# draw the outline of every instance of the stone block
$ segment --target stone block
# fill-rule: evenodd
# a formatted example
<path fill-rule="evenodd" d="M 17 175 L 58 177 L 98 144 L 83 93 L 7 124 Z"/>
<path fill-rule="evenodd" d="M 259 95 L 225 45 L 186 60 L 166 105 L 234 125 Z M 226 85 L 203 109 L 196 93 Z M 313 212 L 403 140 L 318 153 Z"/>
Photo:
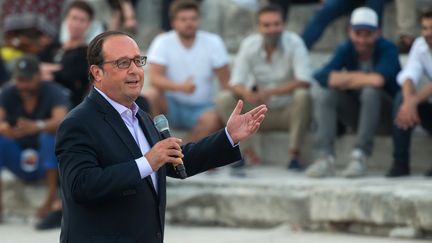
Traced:
<path fill-rule="evenodd" d="M 432 198 L 427 192 L 432 189 L 431 181 L 419 177 L 398 179 L 388 179 L 380 177 L 371 177 L 353 180 L 340 178 L 318 179 L 307 178 L 303 175 L 286 172 L 274 167 L 257 167 L 249 170 L 247 178 L 239 179 L 227 176 L 227 171 L 223 169 L 214 175 L 199 175 L 184 181 L 168 180 L 168 209 L 169 221 L 182 224 L 219 225 L 234 227 L 267 227 L 284 224 L 309 229 L 334 230 L 395 237 L 406 237 L 417 238 L 432 232 L 431 222 L 432 218 L 430 214 Z"/>

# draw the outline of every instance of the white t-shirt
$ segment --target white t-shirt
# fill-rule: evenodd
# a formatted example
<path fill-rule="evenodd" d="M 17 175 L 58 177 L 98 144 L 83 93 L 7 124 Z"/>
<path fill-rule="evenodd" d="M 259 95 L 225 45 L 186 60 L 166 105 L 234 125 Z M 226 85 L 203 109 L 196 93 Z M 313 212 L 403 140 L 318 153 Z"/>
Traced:
<path fill-rule="evenodd" d="M 148 53 L 148 62 L 161 65 L 166 67 L 166 77 L 174 82 L 179 83 L 184 82 L 188 77 L 192 77 L 193 81 L 196 86 L 195 93 L 189 94 L 178 92 L 167 92 L 166 95 L 171 97 L 182 103 L 192 105 L 197 105 L 213 103 L 215 92 L 215 87 L 213 82 L 214 78 L 214 70 L 228 64 L 229 60 L 228 54 L 224 44 L 221 38 L 214 34 L 202 31 L 198 31 L 194 42 L 191 48 L 187 48 L 183 46 L 175 31 L 171 31 L 157 36 L 151 44 Z"/>

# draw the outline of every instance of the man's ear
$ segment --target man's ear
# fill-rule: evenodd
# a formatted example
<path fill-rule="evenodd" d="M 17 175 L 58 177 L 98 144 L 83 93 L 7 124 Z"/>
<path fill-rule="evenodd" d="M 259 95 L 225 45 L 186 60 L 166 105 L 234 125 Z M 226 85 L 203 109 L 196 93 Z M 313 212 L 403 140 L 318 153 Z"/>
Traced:
<path fill-rule="evenodd" d="M 90 67 L 90 71 L 94 78 L 94 82 L 100 82 L 100 79 L 101 81 L 103 75 L 103 71 L 102 68 L 96 65 L 91 65 Z"/>

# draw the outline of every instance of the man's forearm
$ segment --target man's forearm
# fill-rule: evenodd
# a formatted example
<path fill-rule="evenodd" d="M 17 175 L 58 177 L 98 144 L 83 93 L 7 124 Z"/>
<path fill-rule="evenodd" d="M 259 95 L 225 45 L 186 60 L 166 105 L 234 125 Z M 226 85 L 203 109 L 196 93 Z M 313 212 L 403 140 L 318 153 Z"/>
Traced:
<path fill-rule="evenodd" d="M 432 97 L 432 83 L 428 83 L 420 90 L 419 90 L 415 96 L 415 97 L 417 104 L 421 103 L 425 101 L 429 98 Z"/>
<path fill-rule="evenodd" d="M 269 89 L 268 91 L 269 95 L 281 95 L 290 93 L 294 90 L 298 88 L 309 88 L 310 84 L 311 83 L 305 82 L 307 81 L 294 80 L 285 83 L 277 87 Z"/>
<path fill-rule="evenodd" d="M 53 108 L 51 115 L 51 118 L 44 120 L 38 120 L 34 121 L 39 130 L 39 132 L 56 133 L 57 129 L 59 125 L 66 115 L 67 113 L 67 108 L 65 107 L 60 106 Z"/>
<path fill-rule="evenodd" d="M 150 77 L 151 83 L 154 87 L 164 91 L 178 91 L 179 89 L 178 85 L 165 77 L 166 76 L 160 75 L 151 75 Z"/>
<path fill-rule="evenodd" d="M 248 92 L 247 88 L 242 85 L 235 85 L 231 87 L 232 92 L 237 96 L 242 98 L 246 96 Z"/>
<path fill-rule="evenodd" d="M 220 83 L 221 89 L 228 89 L 230 88 L 229 83 L 230 74 L 229 70 L 228 65 L 225 65 L 219 68 L 214 70 L 218 79 Z"/>
<path fill-rule="evenodd" d="M 329 75 L 328 82 L 328 86 L 332 88 L 341 89 L 345 89 L 350 77 L 348 73 L 349 72 L 341 71 L 332 71 Z"/>
<path fill-rule="evenodd" d="M 375 73 L 367 73 L 359 71 L 348 71 L 350 72 L 342 71 L 334 71 L 330 74 L 329 83 L 330 87 L 344 89 L 356 89 L 368 86 L 376 87 L 378 88 L 384 86 L 384 79 L 381 74 Z"/>
<path fill-rule="evenodd" d="M 360 88 L 368 86 L 379 88 L 383 86 L 385 82 L 383 77 L 381 74 L 375 73 L 354 72 L 352 72 L 348 75 L 350 75 L 349 83 L 349 87 L 354 88 Z"/>
<path fill-rule="evenodd" d="M 409 80 L 404 81 L 401 92 L 402 92 L 402 97 L 403 95 L 404 100 L 407 100 L 415 96 L 416 90 L 414 85 L 412 81 L 408 79 Z"/>

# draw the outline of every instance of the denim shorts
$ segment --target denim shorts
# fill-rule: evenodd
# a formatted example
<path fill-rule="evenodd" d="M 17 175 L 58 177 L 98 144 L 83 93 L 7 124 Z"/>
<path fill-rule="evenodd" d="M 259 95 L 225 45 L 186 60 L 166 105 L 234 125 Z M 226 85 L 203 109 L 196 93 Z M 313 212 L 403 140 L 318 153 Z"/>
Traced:
<path fill-rule="evenodd" d="M 184 104 L 170 97 L 167 97 L 167 106 L 168 104 L 167 118 L 169 122 L 171 128 L 183 129 L 190 130 L 196 125 L 201 115 L 207 111 L 214 109 L 215 105 L 212 103 L 203 104 L 195 105 Z"/>
<path fill-rule="evenodd" d="M 58 169 L 58 163 L 54 153 L 55 141 L 55 137 L 51 134 L 43 133 L 39 135 L 39 147 L 37 150 L 27 149 L 23 149 L 16 141 L 0 136 L 0 171 L 4 168 L 8 169 L 16 176 L 21 179 L 30 181 L 32 180 L 44 178 L 47 169 Z M 33 166 L 29 166 L 28 160 L 24 158 L 30 150 L 36 161 L 31 161 Z"/>

